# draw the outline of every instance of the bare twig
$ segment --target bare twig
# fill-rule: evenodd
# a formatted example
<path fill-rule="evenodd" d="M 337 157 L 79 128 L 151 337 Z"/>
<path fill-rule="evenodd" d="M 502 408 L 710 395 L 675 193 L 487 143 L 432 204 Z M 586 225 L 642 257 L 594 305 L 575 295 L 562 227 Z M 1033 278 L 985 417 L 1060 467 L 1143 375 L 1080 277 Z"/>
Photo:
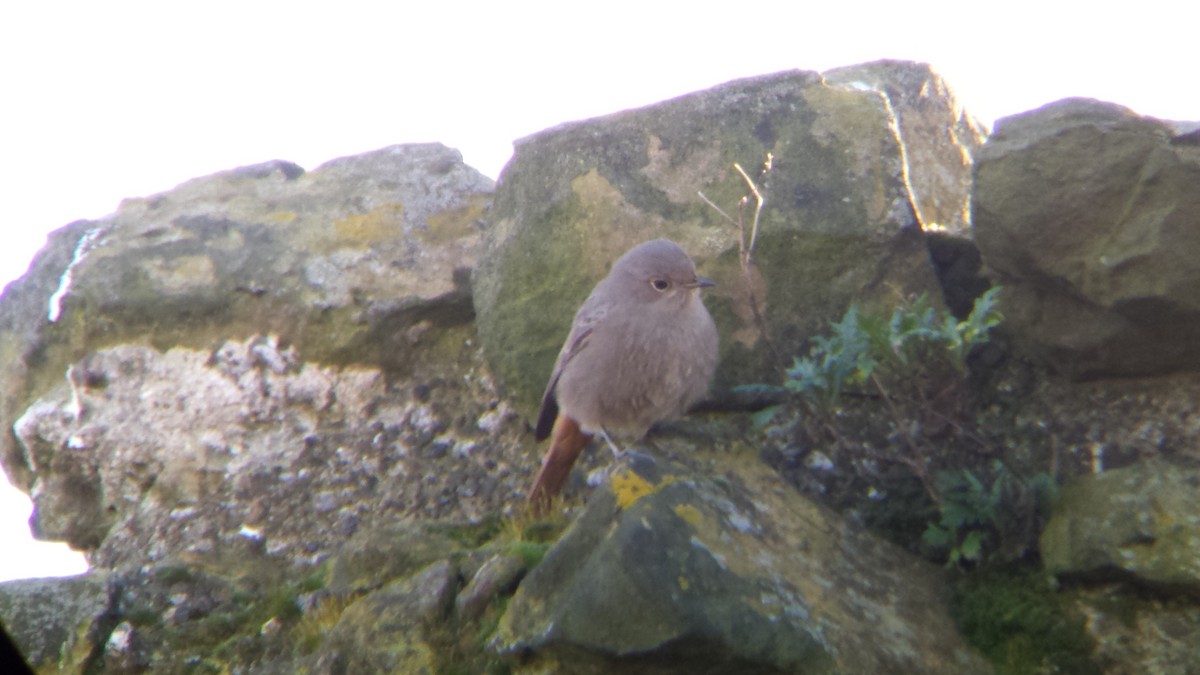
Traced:
<path fill-rule="evenodd" d="M 736 219 L 718 206 L 702 192 L 696 192 L 702 200 L 739 230 L 739 262 L 752 317 L 767 348 L 777 362 L 782 363 L 779 354 L 770 340 L 765 320 L 760 309 L 753 282 L 752 267 L 752 260 L 757 238 L 757 233 L 761 214 L 766 201 L 763 193 L 739 163 L 733 163 L 734 167 L 746 183 L 756 202 L 755 210 L 748 237 L 745 224 L 744 211 L 749 201 L 749 196 L 743 196 L 738 202 L 738 213 Z M 768 153 L 761 172 L 764 176 L 771 170 L 773 163 L 773 156 Z"/>
<path fill-rule="evenodd" d="M 766 201 L 752 179 L 751 179 L 738 163 L 734 163 L 734 168 L 740 173 L 752 192 L 756 199 L 757 204 L 751 230 L 749 242 L 746 248 L 746 263 L 748 264 L 750 255 L 753 251 L 755 246 L 760 215 Z M 769 152 L 766 164 L 768 171 L 773 159 Z"/>
<path fill-rule="evenodd" d="M 736 221 L 712 201 L 701 191 L 697 191 L 698 196 L 727 220 L 732 224 L 737 225 Z"/>
<path fill-rule="evenodd" d="M 756 201 L 756 206 L 748 240 L 746 242 L 744 223 L 739 216 L 740 248 L 740 264 L 747 289 L 749 302 L 752 314 L 767 347 L 772 354 L 776 362 L 782 362 L 780 355 L 770 340 L 765 320 L 761 313 L 756 295 L 753 290 L 752 267 L 752 258 L 756 243 L 759 221 L 765 202 L 765 198 L 754 182 L 738 163 L 734 163 L 734 167 L 744 179 Z M 763 173 L 769 170 L 773 160 L 772 154 L 768 153 Z M 743 208 L 748 200 L 744 197 L 738 204 Z"/>
<path fill-rule="evenodd" d="M 883 385 L 876 373 L 872 373 L 869 378 L 881 395 L 892 414 L 894 423 L 902 433 L 911 455 L 906 457 L 902 455 L 894 459 L 910 468 L 918 478 L 927 494 L 939 508 L 943 505 L 943 500 L 929 476 L 927 467 L 924 460 L 926 456 L 910 425 L 905 423 L 905 418 Z"/>

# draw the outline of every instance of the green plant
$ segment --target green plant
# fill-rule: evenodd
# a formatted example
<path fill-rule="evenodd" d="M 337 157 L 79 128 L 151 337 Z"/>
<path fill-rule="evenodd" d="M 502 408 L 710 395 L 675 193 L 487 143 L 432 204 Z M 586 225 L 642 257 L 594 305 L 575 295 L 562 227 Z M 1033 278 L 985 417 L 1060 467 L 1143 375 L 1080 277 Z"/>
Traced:
<path fill-rule="evenodd" d="M 966 357 L 975 345 L 986 343 L 989 338 L 990 331 L 1001 323 L 1004 317 L 998 310 L 998 301 L 1002 287 L 997 286 L 990 289 L 975 299 L 972 311 L 964 321 L 956 321 L 949 315 L 943 319 L 944 324 L 942 334 L 947 338 L 947 347 L 956 366 L 960 371 L 966 368 Z"/>
<path fill-rule="evenodd" d="M 930 522 L 923 535 L 923 541 L 933 549 L 947 552 L 947 566 L 956 566 L 966 562 L 977 563 L 983 559 L 984 546 L 989 534 L 998 524 L 998 516 L 1006 488 L 1012 479 L 1002 463 L 997 460 L 992 464 L 995 477 L 989 487 L 969 469 L 937 472 L 936 480 L 942 501 L 939 508 L 940 515 L 937 522 Z"/>
<path fill-rule="evenodd" d="M 872 385 L 882 396 L 889 397 L 891 391 L 900 391 L 911 376 L 948 368 L 961 376 L 966 374 L 966 358 L 972 348 L 987 342 L 990 331 L 1004 319 L 996 307 L 1001 287 L 994 287 L 976 299 L 972 312 L 961 322 L 947 312 L 936 310 L 925 295 L 896 307 L 889 318 L 860 314 L 857 306 L 851 306 L 839 322 L 831 324 L 832 335 L 815 337 L 813 347 L 807 357 L 796 358 L 784 385 L 816 410 L 825 412 L 836 406 L 847 388 Z"/>
<path fill-rule="evenodd" d="M 944 471 L 938 473 L 937 477 L 943 501 L 938 522 L 929 524 L 923 535 L 923 540 L 934 549 L 948 550 L 947 566 L 954 566 L 966 561 L 977 562 L 981 559 L 988 528 L 995 525 L 996 511 L 1000 501 L 1003 484 L 1002 478 L 998 477 L 989 490 L 970 470 L 964 469 L 960 472 Z"/>
<path fill-rule="evenodd" d="M 929 470 L 933 453 L 928 439 L 949 428 L 981 444 L 962 421 L 968 377 L 967 357 L 971 350 L 987 341 L 990 330 L 1003 320 L 997 308 L 999 286 L 978 297 L 969 316 L 961 321 L 944 310 L 938 309 L 923 295 L 898 305 L 889 316 L 860 313 L 856 306 L 851 306 L 840 321 L 831 324 L 832 335 L 815 337 L 809 356 L 795 359 L 784 386 L 798 398 L 808 416 L 808 435 L 845 448 L 856 448 L 870 455 L 869 459 L 905 465 L 918 477 L 935 504 L 943 501 Z M 888 426 L 883 440 L 862 438 L 855 426 L 870 427 L 873 420 L 867 411 L 865 420 L 846 416 L 844 409 L 848 398 L 881 401 Z M 880 445 L 893 449 L 880 452 Z"/>
<path fill-rule="evenodd" d="M 787 371 L 786 388 L 799 395 L 810 405 L 821 411 L 827 411 L 836 405 L 846 385 L 863 384 L 871 376 L 878 363 L 877 355 L 871 353 L 870 344 L 878 341 L 878 332 L 875 340 L 867 331 L 869 326 L 860 321 L 858 307 L 851 305 L 840 322 L 831 324 L 832 336 L 818 336 L 814 338 L 814 345 L 808 357 L 795 359 L 793 367 Z"/>
<path fill-rule="evenodd" d="M 922 539 L 931 548 L 947 556 L 947 567 L 959 566 L 965 563 L 981 563 L 988 552 L 999 546 L 999 538 L 1010 532 L 1020 532 L 1025 511 L 1037 513 L 1039 505 L 1047 504 L 1056 490 L 1056 483 L 1048 473 L 1039 473 L 1025 481 L 1020 480 L 999 460 L 993 460 L 991 467 L 992 480 L 990 486 L 969 469 L 939 471 L 936 478 L 941 499 L 938 521 L 928 523 Z M 1031 508 L 1023 510 L 1005 509 L 1006 504 L 1029 503 Z"/>
<path fill-rule="evenodd" d="M 795 359 L 784 383 L 792 401 L 756 412 L 755 425 L 787 424 L 796 436 L 790 448 L 818 450 L 840 470 L 815 479 L 811 472 L 798 480 L 822 483 L 821 491 L 834 505 L 852 509 L 885 529 L 899 541 L 945 560 L 949 566 L 973 565 L 991 557 L 1017 559 L 1029 552 L 1046 492 L 1055 484 L 1046 473 L 1028 477 L 1029 466 L 1015 472 L 1003 460 L 1002 450 L 980 426 L 974 386 L 985 380 L 971 377 L 970 353 L 987 342 L 1002 318 L 999 308 L 1000 287 L 978 296 L 969 315 L 959 320 L 924 296 L 908 299 L 887 313 L 870 313 L 852 305 L 825 335 L 814 337 L 808 355 Z M 791 417 L 777 414 L 787 408 Z"/>

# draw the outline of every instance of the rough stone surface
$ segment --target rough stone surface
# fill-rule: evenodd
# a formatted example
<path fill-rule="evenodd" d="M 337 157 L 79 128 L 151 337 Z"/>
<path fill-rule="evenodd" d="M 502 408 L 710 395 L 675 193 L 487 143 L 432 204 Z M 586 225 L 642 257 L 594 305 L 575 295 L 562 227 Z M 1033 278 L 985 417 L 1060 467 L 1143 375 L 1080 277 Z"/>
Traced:
<path fill-rule="evenodd" d="M 463 164 L 457 151 L 431 144 L 394 147 L 329 162 L 308 173 L 291 163 L 275 162 L 237 169 L 190 181 L 165 194 L 125 201 L 116 213 L 97 221 L 79 221 L 54 234 L 25 277 L 9 286 L 0 302 L 0 418 L 6 428 L 36 399 L 58 384 L 66 367 L 98 349 L 131 341 L 165 350 L 177 346 L 205 349 L 225 339 L 272 333 L 308 360 L 340 365 L 366 365 L 405 375 L 414 368 L 412 344 L 432 326 L 463 325 L 471 320 L 468 276 L 476 255 L 481 219 L 489 203 L 492 181 Z M 13 481 L 28 489 L 31 478 L 9 436 L 0 437 L 0 459 Z"/>
<path fill-rule="evenodd" d="M 637 243 L 660 236 L 677 240 L 696 260 L 701 274 L 718 282 L 705 299 L 720 329 L 722 349 L 717 385 L 773 380 L 811 336 L 852 303 L 893 305 L 898 294 L 922 292 L 941 297 L 914 205 L 911 177 L 944 169 L 919 163 L 920 152 L 906 159 L 904 137 L 888 99 L 869 87 L 830 84 L 813 72 L 795 71 L 737 81 L 649 107 L 551 129 L 517 142 L 514 157 L 501 175 L 482 257 L 473 277 L 479 330 L 495 377 L 523 413 L 531 414 L 577 306 L 616 258 Z M 744 270 L 739 263 L 739 229 L 700 197 L 699 191 L 736 221 L 739 200 L 751 192 L 733 164 L 739 163 L 767 196 L 755 243 L 755 264 Z M 876 71 L 878 81 L 906 93 L 913 78 Z M 952 180 L 954 196 L 929 196 L 930 203 L 962 202 L 962 184 Z M 754 211 L 752 198 L 743 218 L 747 241 Z M 921 83 L 935 76 L 915 65 Z M 760 172 L 769 154 L 773 168 L 764 178 Z M 952 171 L 963 173 L 962 149 Z M 922 124 L 905 127 L 920 136 Z M 947 125 L 959 120 L 946 113 Z"/>
<path fill-rule="evenodd" d="M 1139 598 L 1130 594 L 1118 585 L 1102 585 L 1076 592 L 1076 604 L 1087 618 L 1086 626 L 1096 642 L 1096 660 L 1105 673 L 1183 675 L 1200 672 L 1200 607 L 1185 599 L 1162 597 Z"/>
<path fill-rule="evenodd" d="M 476 518 L 503 510 L 523 489 L 533 467 L 518 446 L 501 438 L 521 431 L 503 423 L 504 409 L 490 409 L 494 395 L 478 369 L 479 354 L 459 336 L 443 364 L 428 364 L 422 378 L 401 389 L 389 388 L 379 369 L 331 368 L 297 362 L 295 350 L 282 350 L 270 337 L 227 342 L 212 352 L 178 348 L 165 352 L 129 345 L 100 350 L 72 367 L 66 386 L 32 406 L 15 425 L 25 464 L 38 472 L 33 491 L 35 532 L 44 538 L 65 539 L 101 566 L 137 565 L 181 556 L 219 556 L 221 550 L 244 540 L 260 542 L 268 551 L 301 564 L 321 561 L 361 526 L 408 516 Z"/>
<path fill-rule="evenodd" d="M 459 616 L 467 620 L 474 620 L 480 616 L 488 603 L 493 602 L 498 596 L 511 594 L 527 570 L 527 563 L 522 557 L 509 553 L 497 553 L 488 559 L 477 571 L 455 600 L 455 609 Z"/>
<path fill-rule="evenodd" d="M 359 530 L 338 548 L 337 554 L 330 560 L 328 586 L 335 592 L 360 592 L 378 589 L 387 580 L 405 578 L 412 573 L 449 556 L 458 549 L 458 544 L 437 529 L 414 521 L 407 521 L 399 524 L 385 523 L 374 528 Z"/>
<path fill-rule="evenodd" d="M 730 457 L 713 459 L 725 471 L 696 473 L 681 465 L 639 461 L 615 471 L 607 488 L 596 493 L 565 535 L 526 578 L 510 602 L 494 645 L 502 653 L 524 655 L 518 672 L 596 673 L 601 672 L 658 673 L 782 672 L 793 673 L 883 672 L 986 673 L 990 668 L 960 640 L 944 605 L 937 574 L 932 568 L 802 498 L 761 465 Z"/>
<path fill-rule="evenodd" d="M 50 672 L 80 672 L 91 653 L 94 640 L 105 638 L 112 626 L 104 626 L 111 608 L 109 586 L 103 575 L 91 574 L 86 576 L 12 581 L 0 586 L 0 617 L 7 631 L 32 667 Z"/>
<path fill-rule="evenodd" d="M 1076 376 L 1152 374 L 1200 369 L 1200 282 L 1200 189 L 1200 146 L 1177 134 L 1167 122 L 1139 116 L 1121 106 L 1084 99 L 1068 99 L 998 121 L 989 142 L 977 153 L 973 222 L 976 241 L 985 263 L 1006 287 L 1005 312 L 1013 332 L 1052 365 Z"/>
<path fill-rule="evenodd" d="M 875 91 L 882 97 L 893 114 L 905 154 L 906 174 L 918 218 L 925 228 L 943 230 L 956 235 L 969 234 L 973 157 L 988 135 L 982 125 L 966 111 L 945 80 L 928 66 L 905 61 L 886 60 L 829 70 L 822 74 L 829 84 Z"/>
<path fill-rule="evenodd" d="M 1001 375 L 989 381 L 987 408 L 982 421 L 1010 456 L 1021 456 L 1029 466 L 1041 467 L 1063 480 L 1158 460 L 1186 466 L 1200 462 L 1200 412 L 1194 403 L 1200 399 L 1200 375 L 1188 374 L 1161 377 L 1078 382 L 1042 376 L 1014 358 Z"/>
<path fill-rule="evenodd" d="M 1045 568 L 1054 573 L 1096 576 L 1117 571 L 1130 575 L 1135 581 L 1154 587 L 1200 594 L 1200 471 L 1158 463 L 1142 463 L 1077 480 L 1064 487 L 1051 519 L 1041 535 L 1041 551 Z"/>
<path fill-rule="evenodd" d="M 457 573 L 448 561 L 440 561 L 410 578 L 395 582 L 359 600 L 344 611 L 319 654 L 320 659 L 342 665 L 345 673 L 395 673 L 432 674 L 437 672 L 437 648 L 429 642 L 426 629 L 444 617 L 452 605 Z"/>

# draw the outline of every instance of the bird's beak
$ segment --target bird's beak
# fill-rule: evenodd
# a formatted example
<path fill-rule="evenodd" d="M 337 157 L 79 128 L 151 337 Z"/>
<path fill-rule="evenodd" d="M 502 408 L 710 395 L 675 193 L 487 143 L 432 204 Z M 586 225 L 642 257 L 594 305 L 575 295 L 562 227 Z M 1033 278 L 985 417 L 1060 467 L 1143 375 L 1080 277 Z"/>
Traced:
<path fill-rule="evenodd" d="M 703 288 L 712 287 L 716 286 L 715 282 L 708 279 L 697 277 L 693 283 L 689 284 L 689 287 L 694 288 Z"/>

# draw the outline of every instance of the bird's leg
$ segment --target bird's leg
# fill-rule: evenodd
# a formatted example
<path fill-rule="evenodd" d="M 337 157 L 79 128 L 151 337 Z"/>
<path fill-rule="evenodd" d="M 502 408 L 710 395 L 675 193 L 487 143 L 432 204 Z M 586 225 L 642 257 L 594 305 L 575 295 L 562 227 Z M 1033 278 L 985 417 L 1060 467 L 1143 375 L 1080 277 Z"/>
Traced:
<path fill-rule="evenodd" d="M 617 461 L 627 460 L 631 460 L 635 462 L 648 460 L 653 462 L 653 458 L 640 452 L 635 448 L 631 448 L 623 450 L 619 448 L 606 431 L 602 427 L 599 433 L 608 445 Z M 653 446 L 652 440 L 644 439 L 645 440 Z"/>
<path fill-rule="evenodd" d="M 616 462 L 628 461 L 629 466 L 640 465 L 647 462 L 652 465 L 655 463 L 653 457 L 639 452 L 635 449 L 622 450 L 611 438 L 607 431 L 601 428 L 598 432 L 612 451 Z M 587 484 L 594 488 L 599 486 L 608 479 L 616 464 L 614 463 L 590 472 L 587 478 Z"/>
<path fill-rule="evenodd" d="M 620 449 L 605 429 L 600 428 L 598 432 L 599 436 L 603 439 L 613 453 L 615 462 L 614 463 L 597 469 L 591 472 L 587 478 L 587 484 L 592 487 L 597 487 L 607 480 L 616 463 L 620 461 L 627 456 L 627 452 Z"/>
<path fill-rule="evenodd" d="M 611 438 L 605 429 L 601 428 L 599 432 L 604 441 L 606 442 L 613 453 L 615 459 L 620 460 L 627 452 L 620 449 Z"/>

